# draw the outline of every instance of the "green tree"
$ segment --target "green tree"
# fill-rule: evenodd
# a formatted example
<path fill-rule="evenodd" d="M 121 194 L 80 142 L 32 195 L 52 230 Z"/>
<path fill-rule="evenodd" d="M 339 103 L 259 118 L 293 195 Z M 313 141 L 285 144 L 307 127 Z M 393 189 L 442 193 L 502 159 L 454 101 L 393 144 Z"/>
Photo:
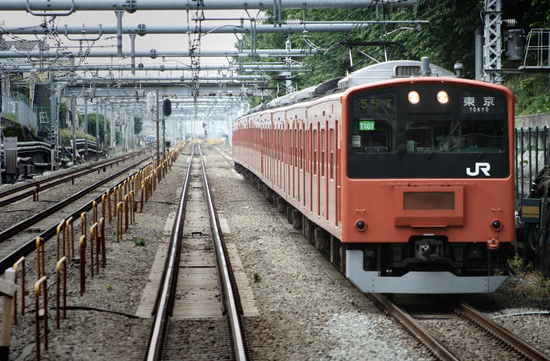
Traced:
<path fill-rule="evenodd" d="M 144 120 L 140 117 L 134 117 L 134 133 L 136 134 L 140 134 L 142 129 L 143 121 Z"/>

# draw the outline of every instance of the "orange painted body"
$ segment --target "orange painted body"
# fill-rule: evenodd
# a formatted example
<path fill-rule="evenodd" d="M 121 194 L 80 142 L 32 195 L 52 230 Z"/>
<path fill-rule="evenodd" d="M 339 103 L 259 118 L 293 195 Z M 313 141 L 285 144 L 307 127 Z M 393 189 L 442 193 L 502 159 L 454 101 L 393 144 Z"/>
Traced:
<path fill-rule="evenodd" d="M 514 180 L 512 171 L 507 178 L 413 179 L 351 179 L 347 177 L 347 165 L 348 99 L 355 93 L 404 84 L 452 83 L 475 88 L 483 87 L 506 94 L 508 102 L 508 134 L 513 134 L 513 95 L 504 87 L 460 79 L 445 80 L 428 78 L 411 80 L 397 80 L 356 87 L 338 96 L 332 96 L 273 110 L 245 116 L 236 122 L 234 134 L 234 159 L 253 172 L 264 182 L 310 219 L 345 243 L 382 242 L 407 242 L 411 236 L 428 234 L 445 235 L 450 242 L 485 242 L 493 240 L 500 242 L 514 242 Z M 403 210 L 403 192 L 444 192 L 450 189 L 455 193 L 456 209 L 452 212 L 441 210 Z M 355 225 L 360 219 L 368 225 L 365 231 L 358 231 Z M 503 226 L 497 230 L 490 228 L 493 220 L 499 220 Z M 513 169 L 513 152 L 509 152 L 510 171 Z M 509 136 L 509 149 L 513 149 L 513 137 Z"/>

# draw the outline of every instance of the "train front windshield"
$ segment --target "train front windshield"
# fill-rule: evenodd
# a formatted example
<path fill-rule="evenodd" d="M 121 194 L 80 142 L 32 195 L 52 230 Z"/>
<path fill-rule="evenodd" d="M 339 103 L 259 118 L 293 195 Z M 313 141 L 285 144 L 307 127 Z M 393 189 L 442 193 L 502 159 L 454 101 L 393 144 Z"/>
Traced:
<path fill-rule="evenodd" d="M 502 94 L 487 90 L 445 85 L 410 85 L 410 86 L 369 91 L 351 96 L 349 103 L 348 152 L 348 177 L 353 178 L 459 178 L 486 177 L 505 178 L 509 176 L 509 143 L 507 106 L 506 97 Z"/>

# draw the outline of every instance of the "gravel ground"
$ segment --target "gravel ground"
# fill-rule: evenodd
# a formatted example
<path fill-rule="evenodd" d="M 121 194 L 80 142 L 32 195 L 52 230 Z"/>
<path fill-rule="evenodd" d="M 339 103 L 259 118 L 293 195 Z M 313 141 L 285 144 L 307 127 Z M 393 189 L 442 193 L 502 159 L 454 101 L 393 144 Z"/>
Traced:
<path fill-rule="evenodd" d="M 212 147 L 204 146 L 209 177 L 219 216 L 227 221 L 230 230 L 224 240 L 236 246 L 253 292 L 259 315 L 245 318 L 248 340 L 254 360 L 431 360 L 430 355 L 393 321 L 380 313 L 369 300 L 340 275 L 252 186 L 248 185 Z M 187 155 L 183 155 L 157 189 L 121 242 L 117 244 L 112 224 L 108 225 L 107 267 L 93 278 L 88 277 L 84 296 L 80 297 L 77 278 L 79 269 L 77 264 L 70 266 L 68 305 L 90 307 L 90 309 L 69 309 L 60 329 L 55 329 L 55 310 L 49 309 L 49 351 L 41 340 L 42 360 L 142 360 L 151 320 L 134 317 L 148 275 L 169 214 L 174 211 L 184 176 Z M 549 310 L 548 291 L 514 278 L 495 294 L 469 297 L 469 302 L 492 315 L 511 314 L 526 310 Z M 36 355 L 33 304 L 29 295 L 26 313 L 12 329 L 10 360 L 34 360 Z M 544 350 L 550 350 L 547 334 L 547 317 L 539 316 L 510 316 L 497 319 L 511 328 Z M 49 307 L 55 305 L 52 270 L 49 277 Z M 34 263 L 29 259 L 28 280 L 35 280 Z M 145 239 L 145 246 L 136 245 L 138 237 Z"/>

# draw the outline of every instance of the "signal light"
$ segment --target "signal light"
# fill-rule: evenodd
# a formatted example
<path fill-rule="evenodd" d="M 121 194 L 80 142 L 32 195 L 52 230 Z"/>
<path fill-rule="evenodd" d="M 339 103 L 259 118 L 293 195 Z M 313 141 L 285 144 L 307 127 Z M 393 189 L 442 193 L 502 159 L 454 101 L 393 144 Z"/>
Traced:
<path fill-rule="evenodd" d="M 168 116 L 170 115 L 172 110 L 171 109 L 171 101 L 169 99 L 165 99 L 163 102 L 163 112 L 164 116 Z"/>
<path fill-rule="evenodd" d="M 415 105 L 419 103 L 420 101 L 420 94 L 416 91 L 410 91 L 408 94 L 408 99 L 411 104 Z"/>
<path fill-rule="evenodd" d="M 445 91 L 439 91 L 437 94 L 437 99 L 440 104 L 444 105 L 448 103 L 449 101 L 449 97 L 447 92 Z"/>

